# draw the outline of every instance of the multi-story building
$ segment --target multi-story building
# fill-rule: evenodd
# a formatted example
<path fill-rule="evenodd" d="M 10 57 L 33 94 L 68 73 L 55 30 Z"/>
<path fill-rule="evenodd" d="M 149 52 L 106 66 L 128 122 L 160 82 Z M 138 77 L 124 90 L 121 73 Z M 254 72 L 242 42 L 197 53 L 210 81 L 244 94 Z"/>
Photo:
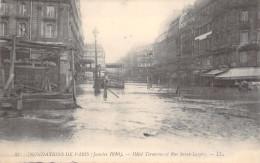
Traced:
<path fill-rule="evenodd" d="M 255 67 L 260 65 L 259 58 L 259 37 L 259 19 L 260 15 L 259 6 L 259 0 L 216 0 L 197 0 L 194 5 L 184 9 L 180 15 L 178 25 L 179 29 L 174 38 L 160 36 L 155 42 L 155 59 L 154 63 L 159 64 L 166 65 L 162 60 L 169 60 L 169 56 L 165 55 L 167 53 L 174 58 L 177 51 L 177 62 L 171 62 L 172 65 L 178 65 L 176 71 L 180 78 L 188 78 L 187 82 L 190 83 L 194 78 L 199 77 L 201 73 L 205 73 L 211 70 L 215 70 L 221 68 L 230 69 L 238 67 Z M 176 40 L 176 46 L 172 45 L 172 40 Z M 169 33 L 173 30 L 170 26 L 168 33 Z M 224 71 L 215 71 L 214 74 L 219 73 Z M 164 68 L 163 72 L 167 72 L 166 68 Z M 162 46 L 163 41 L 165 42 L 164 46 Z M 172 22 L 173 24 L 176 20 Z"/>
<path fill-rule="evenodd" d="M 180 52 L 180 46 L 179 48 L 180 42 L 180 31 L 179 26 L 180 16 L 179 16 L 171 22 L 168 32 L 167 39 L 168 48 L 167 49 L 167 55 L 169 60 L 173 63 L 181 57 Z M 176 67 L 175 69 L 172 70 L 176 70 Z"/>
<path fill-rule="evenodd" d="M 178 78 L 187 83 L 211 81 L 217 75 L 233 68 L 244 67 L 244 71 L 240 73 L 246 73 L 246 67 L 260 67 L 260 11 L 259 7 L 260 5 L 260 0 L 197 0 L 193 6 L 185 7 L 179 15 L 173 19 L 169 26 L 167 25 L 168 30 L 165 31 L 157 37 L 154 43 L 154 54 L 153 67 L 155 70 L 154 75 L 157 78 L 161 78 L 161 81 L 171 81 L 168 79 Z M 210 77 L 210 80 L 204 80 L 203 77 Z"/>
<path fill-rule="evenodd" d="M 0 34 L 1 40 L 5 40 L 12 39 L 14 35 L 17 39 L 17 43 L 20 40 L 27 44 L 27 47 L 17 47 L 16 52 L 16 60 L 29 61 L 33 60 L 36 61 L 50 61 L 56 63 L 56 67 L 52 69 L 50 75 L 53 76 L 49 79 L 61 88 L 60 90 L 64 89 L 68 85 L 72 78 L 71 73 L 70 61 L 72 55 L 68 48 L 62 48 L 58 49 L 58 47 L 72 47 L 75 55 L 75 64 L 83 55 L 83 37 L 81 25 L 80 4 L 80 0 L 5 0 L 1 0 L 0 5 Z M 3 42 L 1 46 L 0 57 L 1 67 L 7 67 L 5 60 L 9 60 L 11 51 L 9 45 Z M 19 74 L 24 73 L 22 72 L 16 73 L 15 80 L 18 80 Z M 58 51 L 52 51 L 57 47 Z M 16 68 L 17 72 L 22 69 Z M 4 74 L 9 74 L 6 70 Z M 31 78 L 36 80 L 36 76 Z M 37 81 L 35 86 L 38 85 Z M 28 66 L 27 69 L 31 69 Z M 32 67 L 34 67 L 33 63 Z"/>
<path fill-rule="evenodd" d="M 167 75 L 166 75 L 168 71 L 168 66 L 171 65 L 172 57 L 170 57 L 170 52 L 167 51 L 168 47 L 168 32 L 164 32 L 166 33 L 163 33 L 156 38 L 154 45 L 154 63 L 153 67 L 154 67 L 156 71 L 155 72 L 155 76 L 158 80 L 160 77 L 161 81 L 163 81 L 167 80 Z"/>
<path fill-rule="evenodd" d="M 94 79 L 96 62 L 95 61 L 95 44 L 85 44 L 84 47 L 84 55 L 83 59 L 89 63 L 84 65 L 84 73 L 87 79 L 88 80 L 92 80 Z M 97 44 L 96 51 L 97 49 L 97 69 L 98 73 L 97 75 L 103 76 L 103 72 L 104 72 L 106 67 L 105 58 L 105 52 L 102 46 L 103 45 Z M 102 71 L 102 75 L 101 73 Z"/>
<path fill-rule="evenodd" d="M 137 54 L 137 67 L 151 67 L 153 59 L 153 49 L 152 45 L 146 45 L 148 46 L 143 46 L 136 49 L 135 53 Z"/>
<path fill-rule="evenodd" d="M 147 76 L 152 74 L 152 65 L 154 65 L 153 60 L 154 62 L 154 55 L 153 46 L 152 44 L 148 44 L 146 45 L 138 46 L 132 47 L 132 48 L 125 57 L 118 61 L 124 65 L 124 70 L 123 74 L 122 74 L 125 79 L 126 80 L 143 81 L 144 83 L 147 79 Z"/>
<path fill-rule="evenodd" d="M 194 45 L 194 39 L 193 41 L 194 35 L 194 10 L 193 6 L 188 6 L 184 8 L 180 16 L 179 23 L 179 41 L 180 39 L 178 46 L 179 44 L 179 54 L 180 56 L 178 62 L 178 77 L 181 78 L 182 78 L 182 80 L 186 82 L 190 82 L 191 78 L 191 75 L 190 75 L 193 70 L 193 66 L 191 63 L 193 59 Z"/>
<path fill-rule="evenodd" d="M 195 47 L 194 52 L 195 58 L 194 64 L 195 70 L 202 71 L 217 69 L 221 67 L 231 68 L 240 67 L 250 67 L 259 66 L 259 28 L 259 7 L 256 6 L 260 2 L 256 0 L 224 0 L 220 1 L 206 0 L 201 0 L 195 2 L 195 18 L 196 22 L 195 31 Z"/>
<path fill-rule="evenodd" d="M 85 44 L 84 47 L 85 54 L 84 55 L 84 59 L 87 59 L 92 61 L 91 67 L 94 68 L 95 68 L 95 44 Z M 102 70 L 105 70 L 106 65 L 105 64 L 105 52 L 103 47 L 101 46 L 103 45 L 97 44 L 97 65 L 100 65 Z"/>
<path fill-rule="evenodd" d="M 177 62 L 180 58 L 180 39 L 179 34 L 180 36 L 179 30 L 179 26 L 180 16 L 175 17 L 170 24 L 168 30 L 164 33 L 157 37 L 154 44 L 154 65 L 153 65 L 155 69 L 155 77 L 158 81 L 159 78 L 162 82 L 164 82 L 168 81 L 170 76 L 173 78 L 177 78 L 177 72 L 176 74 L 178 67 Z"/>

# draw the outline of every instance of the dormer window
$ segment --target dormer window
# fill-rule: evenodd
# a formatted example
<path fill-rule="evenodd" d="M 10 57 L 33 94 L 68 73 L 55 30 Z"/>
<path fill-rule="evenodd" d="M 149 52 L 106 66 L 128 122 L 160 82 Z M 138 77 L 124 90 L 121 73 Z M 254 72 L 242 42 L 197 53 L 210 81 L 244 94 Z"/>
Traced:
<path fill-rule="evenodd" d="M 19 7 L 19 15 L 22 16 L 26 16 L 28 11 L 27 12 L 27 8 L 26 4 L 20 4 Z"/>
<path fill-rule="evenodd" d="M 47 6 L 46 10 L 46 14 L 48 18 L 55 18 L 55 7 L 53 6 Z"/>

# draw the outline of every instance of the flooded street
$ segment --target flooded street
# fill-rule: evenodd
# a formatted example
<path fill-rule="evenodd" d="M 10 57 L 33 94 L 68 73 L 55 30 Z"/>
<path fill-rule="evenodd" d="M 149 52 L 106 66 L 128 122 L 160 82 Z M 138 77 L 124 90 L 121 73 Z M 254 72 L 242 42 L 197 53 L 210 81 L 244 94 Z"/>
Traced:
<path fill-rule="evenodd" d="M 155 88 L 148 90 L 145 84 L 135 84 L 129 83 L 124 90 L 111 89 L 120 97 L 118 98 L 108 91 L 108 97 L 105 101 L 102 94 L 94 97 L 92 85 L 89 84 L 81 85 L 78 91 L 77 104 L 83 108 L 60 110 L 47 110 L 34 108 L 24 110 L 24 117 L 18 118 L 0 118 L 0 129 L 1 143 L 20 146 L 22 148 L 27 143 L 31 143 L 28 147 L 29 152 L 36 149 L 39 144 L 42 145 L 42 150 L 56 149 L 63 150 L 83 149 L 90 151 L 94 149 L 98 151 L 125 151 L 129 153 L 137 151 L 166 151 L 173 152 L 178 151 L 199 152 L 205 152 L 208 156 L 219 151 L 231 156 L 233 155 L 231 149 L 238 148 L 236 152 L 259 149 L 260 139 L 260 109 L 259 92 L 240 92 L 234 89 L 206 88 L 183 88 L 180 96 L 177 96 L 174 89 L 167 89 Z"/>

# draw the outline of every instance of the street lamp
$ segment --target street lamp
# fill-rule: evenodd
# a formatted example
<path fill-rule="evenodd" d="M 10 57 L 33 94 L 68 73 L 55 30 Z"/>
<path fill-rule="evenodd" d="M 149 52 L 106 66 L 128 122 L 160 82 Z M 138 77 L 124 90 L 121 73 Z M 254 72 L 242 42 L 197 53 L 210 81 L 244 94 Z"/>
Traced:
<path fill-rule="evenodd" d="M 100 93 L 100 88 L 98 76 L 98 72 L 97 57 L 97 34 L 99 33 L 96 27 L 93 31 L 93 32 L 95 39 L 95 74 L 94 87 L 95 91 L 94 89 L 95 95 L 96 95 Z"/>

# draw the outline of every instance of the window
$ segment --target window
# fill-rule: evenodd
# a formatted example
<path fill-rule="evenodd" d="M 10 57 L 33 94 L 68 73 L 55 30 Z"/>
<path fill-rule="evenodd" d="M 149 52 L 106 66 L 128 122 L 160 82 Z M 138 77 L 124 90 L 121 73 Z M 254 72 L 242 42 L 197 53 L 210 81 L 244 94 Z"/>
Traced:
<path fill-rule="evenodd" d="M 24 16 L 28 15 L 27 14 L 27 8 L 26 4 L 20 4 L 19 7 L 19 15 Z"/>
<path fill-rule="evenodd" d="M 201 46 L 200 48 L 201 44 L 200 40 L 197 40 L 197 47 L 200 52 L 201 48 Z"/>
<path fill-rule="evenodd" d="M 257 43 L 260 43 L 260 32 L 258 32 L 257 37 Z"/>
<path fill-rule="evenodd" d="M 242 11 L 241 16 L 241 21 L 248 21 L 248 11 Z"/>
<path fill-rule="evenodd" d="M 54 18 L 55 16 L 55 7 L 53 6 L 47 6 L 47 17 L 50 18 Z"/>
<path fill-rule="evenodd" d="M 18 36 L 26 36 L 27 34 L 26 35 L 27 32 L 26 27 L 26 23 L 20 23 L 18 29 Z"/>
<path fill-rule="evenodd" d="M 209 23 L 208 26 L 208 32 L 212 31 L 212 23 Z"/>
<path fill-rule="evenodd" d="M 207 58 L 206 61 L 206 65 L 209 66 L 211 65 L 211 58 Z"/>
<path fill-rule="evenodd" d="M 0 36 L 5 36 L 6 34 L 6 23 L 1 22 L 0 25 Z"/>
<path fill-rule="evenodd" d="M 50 24 L 47 24 L 46 27 L 46 33 L 45 34 L 46 38 L 54 38 L 54 25 Z"/>
<path fill-rule="evenodd" d="M 207 50 L 211 50 L 212 42 L 212 37 L 209 37 L 207 40 Z"/>
<path fill-rule="evenodd" d="M 243 45 L 248 44 L 248 31 L 243 31 L 245 32 L 241 32 L 240 35 L 240 44 Z"/>
<path fill-rule="evenodd" d="M 241 52 L 240 55 L 240 63 L 246 63 L 247 61 L 247 56 L 246 52 Z"/>
<path fill-rule="evenodd" d="M 257 63 L 260 64 L 260 51 L 258 51 L 257 54 Z"/>
<path fill-rule="evenodd" d="M 6 14 L 8 11 L 8 5 L 9 4 L 0 2 L 0 13 L 2 14 Z"/>

